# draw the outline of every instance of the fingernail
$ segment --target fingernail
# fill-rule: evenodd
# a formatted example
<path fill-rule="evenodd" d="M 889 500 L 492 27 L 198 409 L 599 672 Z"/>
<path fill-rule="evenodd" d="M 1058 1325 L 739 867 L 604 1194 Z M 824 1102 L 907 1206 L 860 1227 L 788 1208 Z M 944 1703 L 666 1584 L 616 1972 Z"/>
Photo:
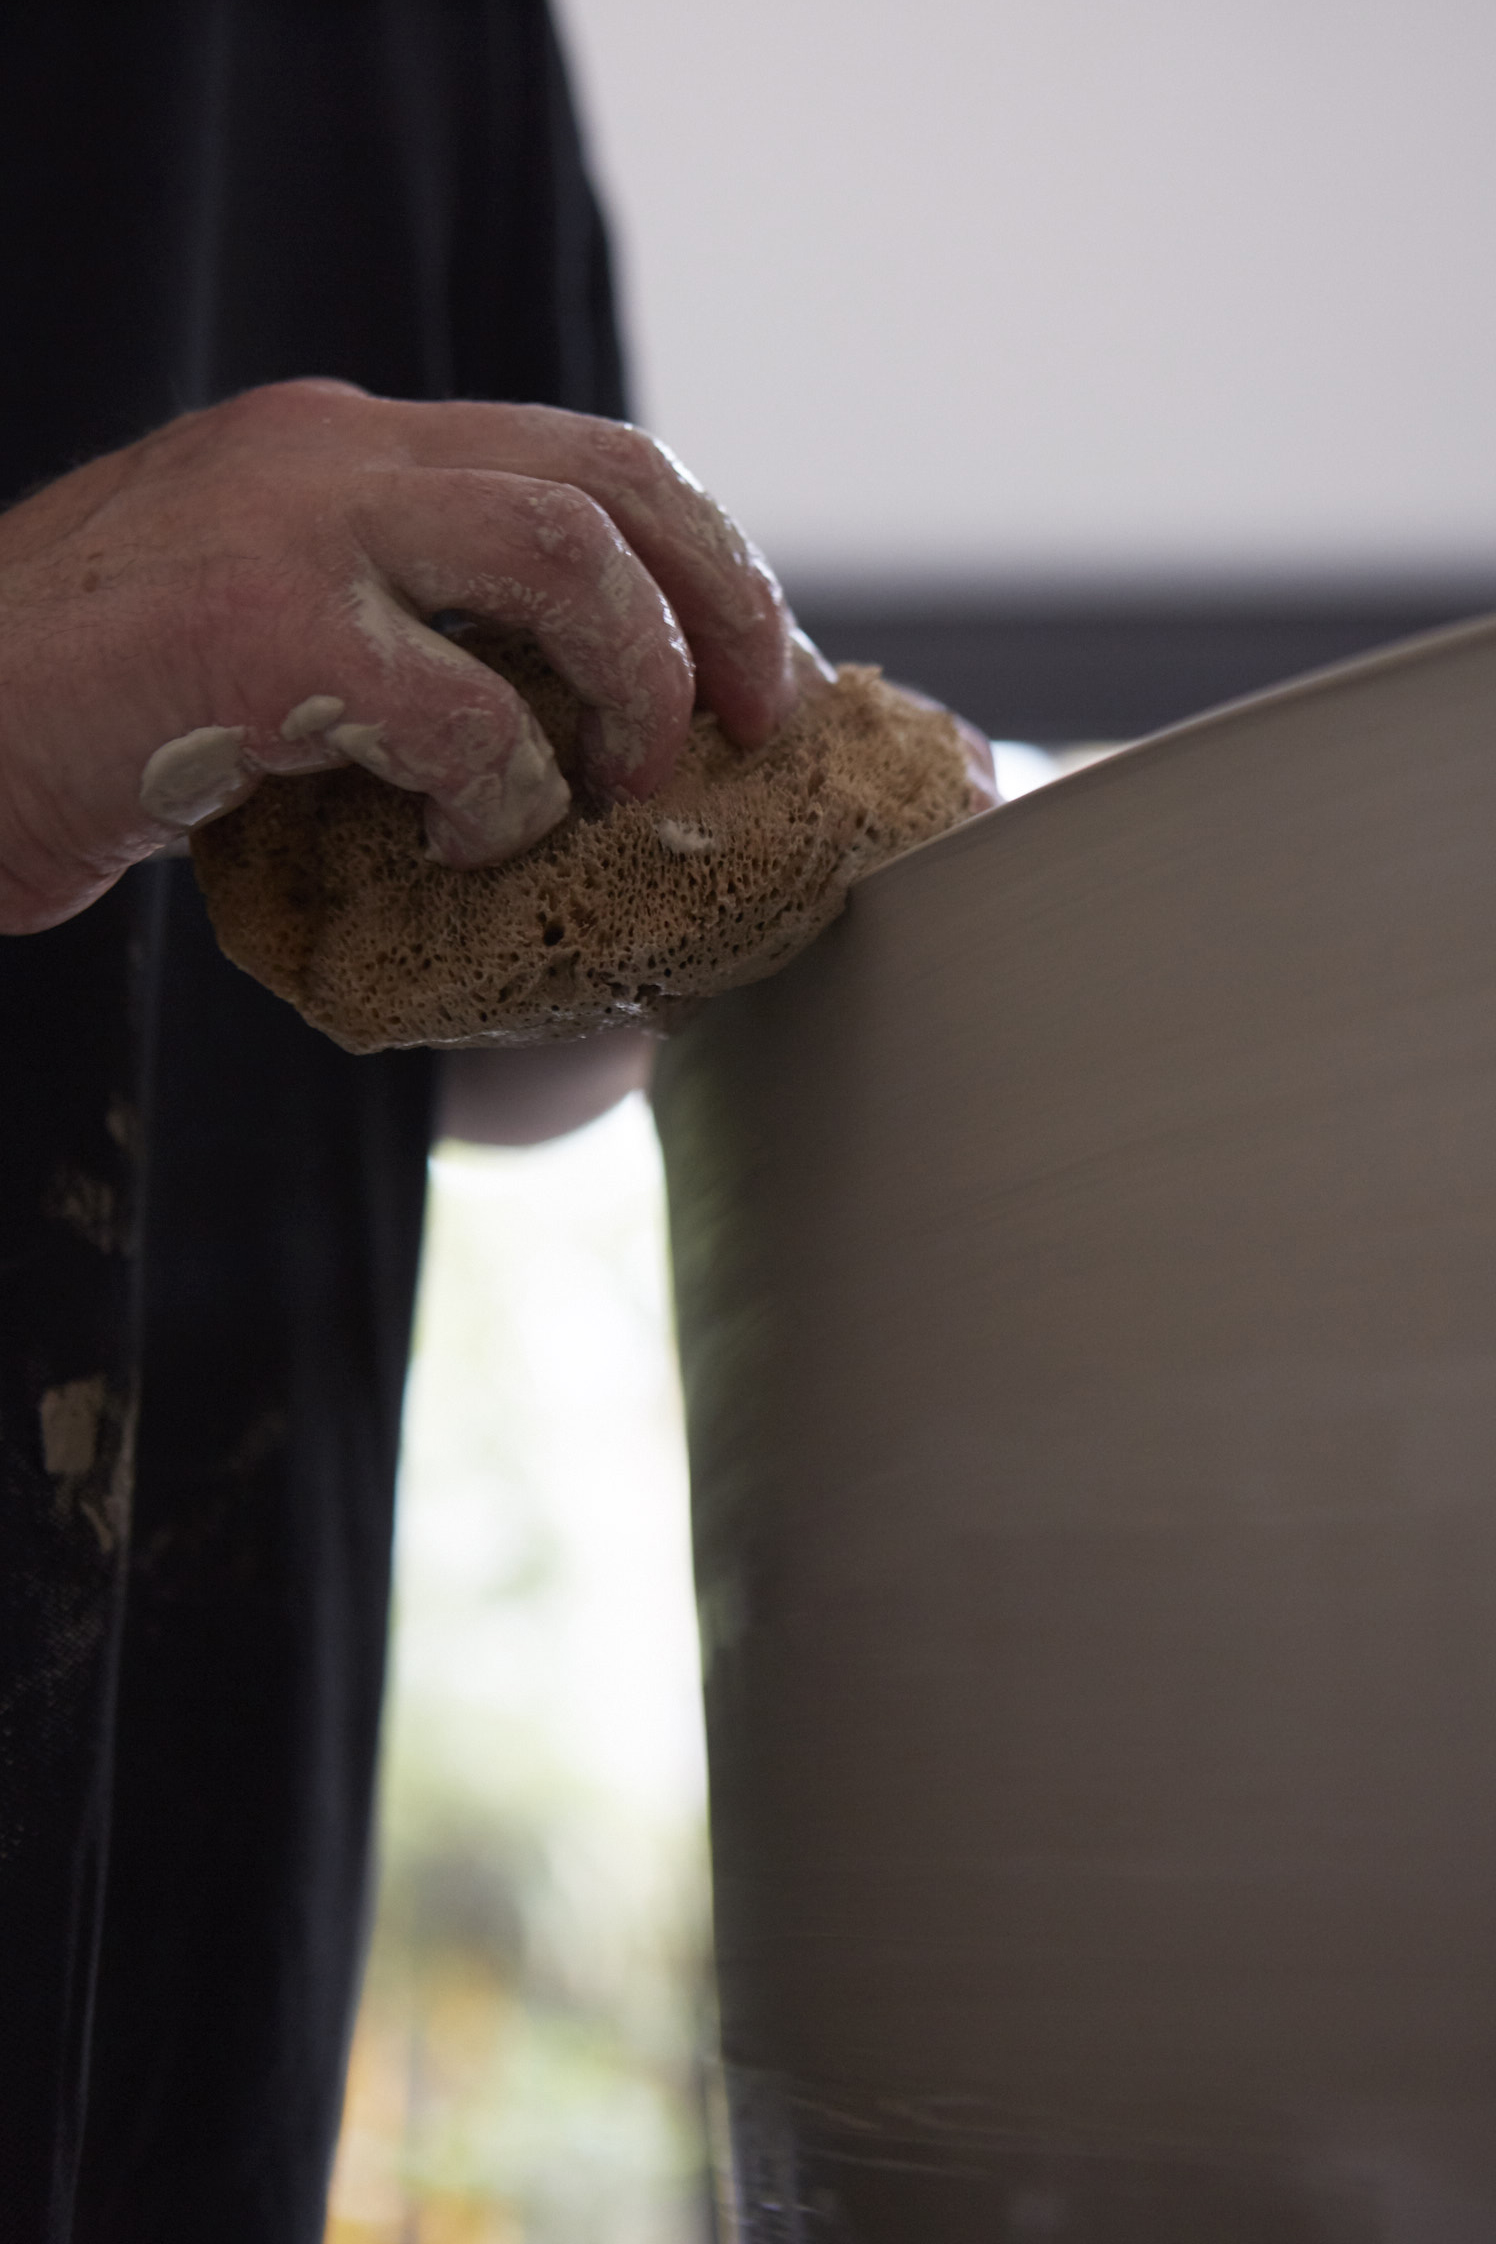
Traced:
<path fill-rule="evenodd" d="M 796 625 L 791 632 L 776 720 L 781 725 L 787 722 L 804 702 L 816 699 L 837 682 L 837 672 L 803 630 Z"/>
<path fill-rule="evenodd" d="M 429 860 L 455 870 L 469 870 L 483 860 L 473 854 L 469 841 L 435 805 L 428 803 L 424 813 L 425 847 L 424 854 Z"/>
<path fill-rule="evenodd" d="M 791 658 L 798 674 L 807 684 L 813 679 L 826 684 L 835 685 L 838 678 L 837 668 L 828 660 L 805 632 L 796 624 L 791 635 Z"/>
<path fill-rule="evenodd" d="M 363 723 L 349 721 L 333 725 L 325 734 L 326 743 L 336 753 L 360 765 L 374 776 L 388 783 L 398 785 L 403 784 L 384 741 L 385 729 L 383 722 Z"/>
<path fill-rule="evenodd" d="M 622 802 L 636 800 L 652 791 L 665 775 L 664 769 L 655 769 L 650 737 L 644 728 L 615 709 L 588 708 L 582 712 L 575 741 L 581 764 L 591 786 L 606 799 Z"/>
<path fill-rule="evenodd" d="M 644 728 L 613 710 L 600 712 L 599 738 L 601 754 L 611 779 L 627 783 L 640 773 L 648 761 L 649 741 Z"/>
<path fill-rule="evenodd" d="M 457 869 L 469 869 L 511 858 L 536 843 L 565 817 L 573 797 L 540 726 L 532 723 L 516 741 L 502 769 L 479 774 L 442 805 L 428 803 L 425 816 L 428 857 Z"/>

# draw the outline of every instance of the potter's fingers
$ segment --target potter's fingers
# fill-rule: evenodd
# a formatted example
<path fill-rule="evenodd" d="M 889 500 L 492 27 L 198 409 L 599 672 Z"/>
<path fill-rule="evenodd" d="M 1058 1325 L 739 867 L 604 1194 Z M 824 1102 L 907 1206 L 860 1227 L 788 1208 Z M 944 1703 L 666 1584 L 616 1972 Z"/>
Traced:
<path fill-rule="evenodd" d="M 587 706 L 579 738 L 584 770 L 596 791 L 612 797 L 647 796 L 666 779 L 686 738 L 695 697 L 694 669 L 679 624 L 660 588 L 600 505 L 578 489 L 519 476 L 464 469 L 400 470 L 369 479 L 355 523 L 371 559 L 399 593 L 424 613 L 457 608 L 533 634 L 546 658 Z"/>
<path fill-rule="evenodd" d="M 341 688 L 337 715 L 288 747 L 306 770 L 320 753 L 357 763 L 391 785 L 426 796 L 426 829 L 432 855 L 459 869 L 499 862 L 530 846 L 566 815 L 571 791 L 536 716 L 509 683 L 408 614 L 372 579 L 358 588 L 330 669 Z M 291 733 L 325 715 L 315 695 L 288 721 Z M 267 769 L 284 768 L 288 748 L 279 743 L 259 752 Z"/>
<path fill-rule="evenodd" d="M 390 407 L 412 456 L 433 465 L 482 465 L 486 450 L 508 470 L 582 490 L 603 508 L 659 584 L 685 632 L 695 662 L 699 697 L 718 717 L 729 737 L 746 748 L 758 747 L 786 720 L 800 698 L 806 672 L 791 650 L 793 622 L 772 569 L 741 529 L 665 444 L 632 426 L 544 407 L 494 408 L 476 404 Z"/>
<path fill-rule="evenodd" d="M 302 616 L 300 638 L 260 651 L 248 723 L 196 725 L 153 752 L 143 768 L 139 806 L 156 829 L 151 839 L 193 828 L 237 806 L 265 776 L 289 776 L 356 762 L 390 785 L 427 797 L 426 827 L 433 854 L 457 868 L 497 862 L 528 847 L 565 815 L 571 790 L 533 713 L 506 681 L 412 618 L 371 578 L 338 615 Z"/>

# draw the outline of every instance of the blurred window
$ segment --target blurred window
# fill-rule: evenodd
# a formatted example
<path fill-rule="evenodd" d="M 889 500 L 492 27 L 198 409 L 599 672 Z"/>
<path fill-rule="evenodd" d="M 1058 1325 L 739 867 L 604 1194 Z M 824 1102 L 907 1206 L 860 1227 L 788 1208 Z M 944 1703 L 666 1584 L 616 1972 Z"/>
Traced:
<path fill-rule="evenodd" d="M 435 1154 L 417 1334 L 405 1420 L 391 1682 L 384 1757 L 379 1905 L 354 2047 L 328 2244 L 692 2244 L 711 2234 L 702 2121 L 709 1942 L 698 1658 L 690 1570 L 684 1449 L 669 1307 L 662 1175 L 648 1109 L 637 1095 L 596 1124 L 552 1145 L 518 1152 L 443 1145 Z"/>

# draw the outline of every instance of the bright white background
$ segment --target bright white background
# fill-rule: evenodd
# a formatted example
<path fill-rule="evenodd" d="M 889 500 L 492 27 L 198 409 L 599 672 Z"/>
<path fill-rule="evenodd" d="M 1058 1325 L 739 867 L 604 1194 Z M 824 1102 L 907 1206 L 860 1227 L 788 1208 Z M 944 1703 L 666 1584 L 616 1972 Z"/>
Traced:
<path fill-rule="evenodd" d="M 673 442 L 791 575 L 1171 576 L 1496 570 L 1496 5 L 1486 0 L 788 0 L 561 0 L 560 13 L 618 242 L 641 415 Z"/>

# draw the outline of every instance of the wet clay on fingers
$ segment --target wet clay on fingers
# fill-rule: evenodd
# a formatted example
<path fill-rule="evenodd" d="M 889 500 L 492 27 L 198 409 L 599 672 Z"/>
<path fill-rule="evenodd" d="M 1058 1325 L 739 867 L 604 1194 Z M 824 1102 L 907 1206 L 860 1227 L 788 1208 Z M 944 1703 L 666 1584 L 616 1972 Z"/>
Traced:
<path fill-rule="evenodd" d="M 524 854 L 497 866 L 457 872 L 429 856 L 421 800 L 355 768 L 263 782 L 248 802 L 193 834 L 193 858 L 225 953 L 355 1053 L 399 1046 L 517 1045 L 575 1036 L 623 1021 L 666 1020 L 686 1002 L 756 980 L 787 962 L 838 914 L 855 879 L 963 819 L 970 807 L 966 761 L 953 719 L 905 700 L 869 669 L 847 668 L 755 757 L 730 746 L 712 717 L 699 713 L 673 775 L 655 796 L 603 807 L 578 799 L 564 820 Z M 471 635 L 463 643 L 509 679 L 529 703 L 579 797 L 582 705 L 529 644 L 515 637 Z"/>

